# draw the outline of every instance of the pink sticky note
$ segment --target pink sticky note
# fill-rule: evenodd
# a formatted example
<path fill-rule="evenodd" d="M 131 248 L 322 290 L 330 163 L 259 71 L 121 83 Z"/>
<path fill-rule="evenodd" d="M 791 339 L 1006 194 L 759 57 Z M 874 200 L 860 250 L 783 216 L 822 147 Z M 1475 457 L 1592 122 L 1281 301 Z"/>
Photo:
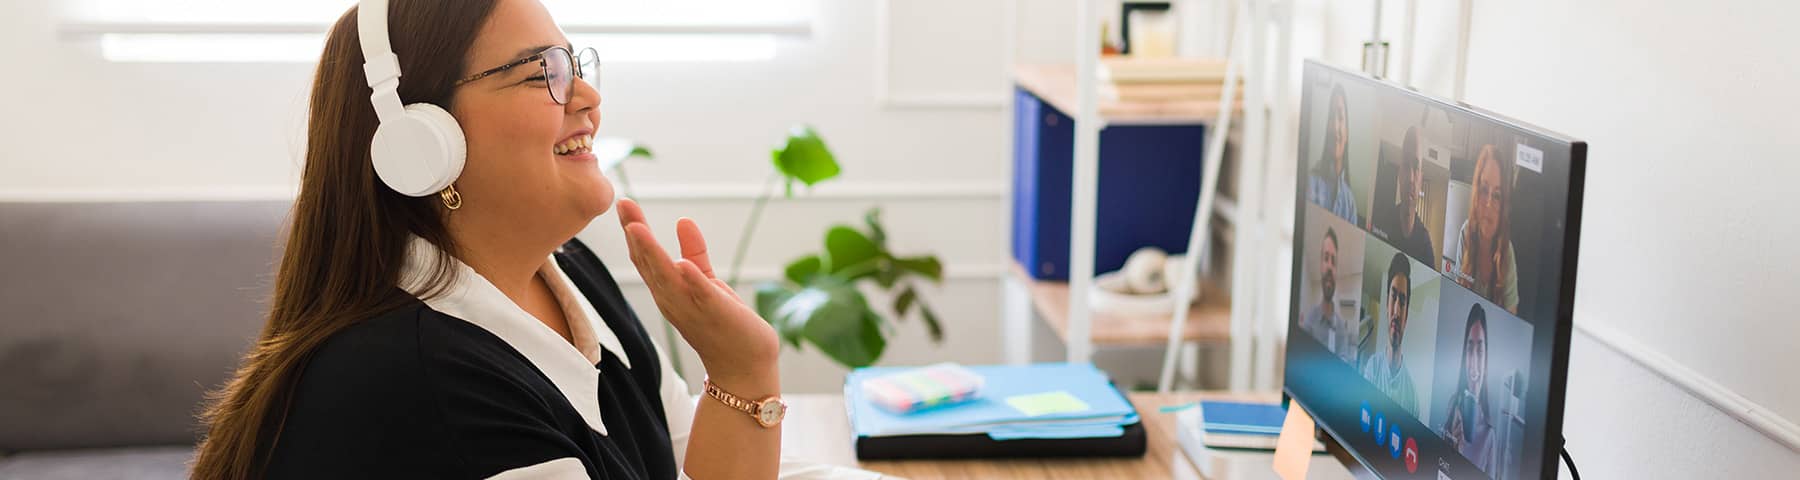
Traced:
<path fill-rule="evenodd" d="M 1278 440 L 1273 461 L 1273 469 L 1283 480 L 1302 480 L 1306 478 L 1315 442 L 1314 436 L 1315 428 L 1314 420 L 1298 405 L 1291 405 L 1288 409 Z"/>

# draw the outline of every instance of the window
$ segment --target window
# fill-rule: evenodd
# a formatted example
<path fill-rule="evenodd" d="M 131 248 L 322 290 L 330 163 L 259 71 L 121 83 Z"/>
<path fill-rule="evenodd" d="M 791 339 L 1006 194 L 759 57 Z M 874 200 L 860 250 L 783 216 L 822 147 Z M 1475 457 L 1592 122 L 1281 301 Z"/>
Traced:
<path fill-rule="evenodd" d="M 307 62 L 316 60 L 329 25 L 356 2 L 352 0 L 80 0 L 65 4 L 63 34 L 72 37 L 98 36 L 102 54 L 110 61 L 137 62 Z M 774 57 L 779 36 L 808 37 L 816 0 L 542 0 L 577 46 L 595 46 L 604 61 L 757 61 Z"/>

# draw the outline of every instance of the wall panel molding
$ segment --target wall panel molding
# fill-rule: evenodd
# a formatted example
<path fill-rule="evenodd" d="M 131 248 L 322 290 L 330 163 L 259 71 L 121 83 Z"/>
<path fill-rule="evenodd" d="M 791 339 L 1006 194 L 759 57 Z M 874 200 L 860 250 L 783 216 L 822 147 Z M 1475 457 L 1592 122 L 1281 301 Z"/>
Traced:
<path fill-rule="evenodd" d="M 1575 330 L 1610 348 L 1744 424 L 1795 452 L 1800 454 L 1800 426 L 1709 378 L 1648 347 L 1622 332 L 1602 323 L 1593 321 L 1575 321 Z M 1784 375 L 1779 372 L 1770 372 L 1777 376 Z M 1578 313 L 1577 318 L 1588 316 Z"/>

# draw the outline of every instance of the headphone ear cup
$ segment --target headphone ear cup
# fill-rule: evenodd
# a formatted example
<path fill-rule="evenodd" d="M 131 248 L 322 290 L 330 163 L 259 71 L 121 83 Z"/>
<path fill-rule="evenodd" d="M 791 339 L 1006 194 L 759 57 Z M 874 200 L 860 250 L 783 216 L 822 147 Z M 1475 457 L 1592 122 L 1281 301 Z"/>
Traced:
<path fill-rule="evenodd" d="M 427 103 L 405 105 L 405 113 L 403 117 L 384 122 L 378 128 L 371 144 L 371 157 L 377 174 L 388 187 L 401 194 L 416 197 L 431 195 L 447 187 L 458 178 L 464 166 L 466 155 L 466 145 L 463 133 L 453 116 L 440 107 Z"/>

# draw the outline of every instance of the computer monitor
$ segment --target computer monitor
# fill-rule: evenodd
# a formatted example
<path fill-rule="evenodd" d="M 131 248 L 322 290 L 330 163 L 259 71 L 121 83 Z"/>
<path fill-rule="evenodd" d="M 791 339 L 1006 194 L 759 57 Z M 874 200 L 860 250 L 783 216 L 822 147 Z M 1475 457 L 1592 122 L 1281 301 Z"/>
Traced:
<path fill-rule="evenodd" d="M 1383 478 L 1482 479 L 1555 478 L 1558 466 L 1586 148 L 1585 143 L 1463 104 L 1436 98 L 1381 80 L 1309 60 L 1304 67 L 1288 338 L 1283 392 L 1313 417 L 1326 436 L 1362 470 Z"/>

